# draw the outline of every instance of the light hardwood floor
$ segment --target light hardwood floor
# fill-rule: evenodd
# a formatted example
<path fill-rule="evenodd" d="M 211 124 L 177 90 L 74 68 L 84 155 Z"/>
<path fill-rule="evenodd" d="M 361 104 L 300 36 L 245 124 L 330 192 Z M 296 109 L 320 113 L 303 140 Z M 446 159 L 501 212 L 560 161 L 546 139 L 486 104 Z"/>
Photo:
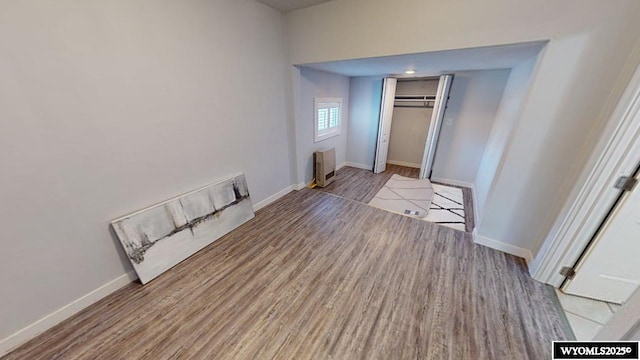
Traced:
<path fill-rule="evenodd" d="M 418 178 L 419 174 L 419 169 L 389 164 L 387 164 L 386 171 L 375 175 L 372 171 L 346 166 L 336 172 L 336 181 L 325 188 L 316 188 L 316 189 L 349 199 L 368 204 L 371 200 L 385 184 L 389 180 L 394 173 L 405 177 Z M 471 188 L 442 184 L 455 187 L 462 189 L 465 212 L 465 231 L 471 233 L 475 225 L 473 197 Z"/>
<path fill-rule="evenodd" d="M 132 283 L 12 352 L 5 359 L 383 359 L 549 359 L 552 340 L 568 339 L 566 323 L 554 297 L 552 288 L 532 280 L 522 259 L 473 244 L 469 234 L 384 211 L 323 192 L 306 189 L 290 194 L 258 212 L 255 218 L 146 285 Z"/>
<path fill-rule="evenodd" d="M 391 177 L 394 173 L 405 177 L 418 178 L 419 173 L 419 169 L 395 165 L 387 164 L 386 171 L 375 175 L 372 171 L 346 166 L 336 172 L 336 181 L 325 188 L 316 188 L 316 189 L 366 204 L 370 201 Z"/>

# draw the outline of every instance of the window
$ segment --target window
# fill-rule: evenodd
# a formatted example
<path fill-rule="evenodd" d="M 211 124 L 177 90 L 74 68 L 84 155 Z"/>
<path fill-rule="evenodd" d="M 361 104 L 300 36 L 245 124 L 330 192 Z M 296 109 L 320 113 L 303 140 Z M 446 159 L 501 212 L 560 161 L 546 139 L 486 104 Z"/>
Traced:
<path fill-rule="evenodd" d="M 318 142 L 337 135 L 341 134 L 341 112 L 342 98 L 315 98 L 314 135 L 314 142 Z"/>

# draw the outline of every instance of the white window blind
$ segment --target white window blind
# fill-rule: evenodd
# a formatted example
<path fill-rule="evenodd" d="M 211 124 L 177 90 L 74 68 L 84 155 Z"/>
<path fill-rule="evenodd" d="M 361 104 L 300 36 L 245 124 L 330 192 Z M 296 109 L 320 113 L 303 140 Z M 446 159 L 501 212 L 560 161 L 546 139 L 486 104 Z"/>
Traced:
<path fill-rule="evenodd" d="M 340 134 L 341 130 L 341 112 L 342 98 L 315 98 L 315 127 L 314 131 L 315 139 L 315 143 L 323 140 Z"/>
<path fill-rule="evenodd" d="M 329 128 L 334 128 L 338 126 L 339 120 L 339 111 L 340 111 L 339 107 L 334 107 L 330 108 L 330 115 Z"/>
<path fill-rule="evenodd" d="M 318 110 L 318 131 L 323 131 L 329 128 L 329 109 L 325 108 L 321 108 L 319 109 Z"/>

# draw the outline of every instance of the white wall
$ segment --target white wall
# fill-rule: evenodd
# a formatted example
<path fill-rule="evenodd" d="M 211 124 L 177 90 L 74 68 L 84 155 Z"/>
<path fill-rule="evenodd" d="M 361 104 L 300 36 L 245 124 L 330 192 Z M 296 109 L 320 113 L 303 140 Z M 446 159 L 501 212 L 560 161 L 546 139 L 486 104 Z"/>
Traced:
<path fill-rule="evenodd" d="M 420 168 L 433 110 L 432 108 L 420 108 L 394 107 L 389 144 L 388 162 L 408 166 Z M 439 80 L 436 79 L 432 80 L 406 81 L 398 81 L 396 91 L 396 95 L 435 95 L 437 91 Z"/>
<path fill-rule="evenodd" d="M 485 204 L 495 176 L 498 171 L 504 150 L 507 148 L 512 132 L 518 121 L 529 90 L 532 77 L 537 57 L 529 60 L 511 69 L 501 102 L 497 111 L 496 117 L 483 154 L 474 183 L 475 187 L 476 204 L 474 204 L 478 214 L 478 219 L 476 219 L 476 224 L 480 224 L 484 210 Z"/>
<path fill-rule="evenodd" d="M 349 119 L 349 77 L 322 71 L 315 70 L 303 67 L 292 70 L 296 83 L 294 87 L 294 94 L 296 110 L 295 120 L 297 165 L 298 178 L 297 183 L 309 183 L 313 178 L 313 152 L 320 149 L 334 147 L 336 152 L 336 166 L 343 164 L 346 160 Z M 341 134 L 318 142 L 314 142 L 314 101 L 316 97 L 342 98 L 341 129 Z"/>
<path fill-rule="evenodd" d="M 0 139 L 0 183 L 2 246 L 0 253 L 0 341 L 29 324 L 131 270 L 118 242 L 110 235 L 109 221 L 119 216 L 204 185 L 235 172 L 245 172 L 254 203 L 290 185 L 286 110 L 288 81 L 284 20 L 281 14 L 252 0 L 196 1 L 37 1 L 4 1 L 0 13 Z"/>
<path fill-rule="evenodd" d="M 597 0 L 581 0 L 522 2 L 503 0 L 489 0 L 481 2 L 427 2 L 420 0 L 345 0 L 326 3 L 287 14 L 292 62 L 298 64 L 493 45 L 550 39 L 541 59 L 526 103 L 494 182 L 493 191 L 487 198 L 483 221 L 478 231 L 493 241 L 535 254 L 556 218 L 588 157 L 597 135 L 628 81 L 630 67 L 635 67 L 639 60 L 632 52 L 640 27 L 640 1 L 626 0 L 603 3 Z M 387 23 L 390 18 L 403 20 L 395 23 L 392 30 L 379 24 Z M 438 13 L 437 17 L 424 21 L 424 13 Z"/>
<path fill-rule="evenodd" d="M 360 167 L 372 169 L 374 162 L 382 93 L 382 77 L 354 77 L 350 79 L 350 114 L 348 136 L 348 140 L 347 161 Z"/>
<path fill-rule="evenodd" d="M 450 91 L 450 97 L 445 114 L 434 161 L 432 178 L 470 184 L 474 183 L 481 159 L 489 137 L 503 93 L 509 73 L 508 68 L 499 70 L 489 70 L 456 72 Z"/>

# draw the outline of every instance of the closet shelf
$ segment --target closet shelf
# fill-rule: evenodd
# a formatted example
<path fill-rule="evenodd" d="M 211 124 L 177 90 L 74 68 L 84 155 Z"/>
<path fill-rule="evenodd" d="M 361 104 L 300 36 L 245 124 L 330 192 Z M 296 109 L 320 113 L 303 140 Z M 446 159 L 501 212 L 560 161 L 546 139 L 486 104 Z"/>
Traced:
<path fill-rule="evenodd" d="M 399 107 L 422 108 L 433 108 L 436 100 L 436 95 L 396 95 L 394 99 L 394 107 Z M 400 103 L 402 104 L 395 104 Z"/>

